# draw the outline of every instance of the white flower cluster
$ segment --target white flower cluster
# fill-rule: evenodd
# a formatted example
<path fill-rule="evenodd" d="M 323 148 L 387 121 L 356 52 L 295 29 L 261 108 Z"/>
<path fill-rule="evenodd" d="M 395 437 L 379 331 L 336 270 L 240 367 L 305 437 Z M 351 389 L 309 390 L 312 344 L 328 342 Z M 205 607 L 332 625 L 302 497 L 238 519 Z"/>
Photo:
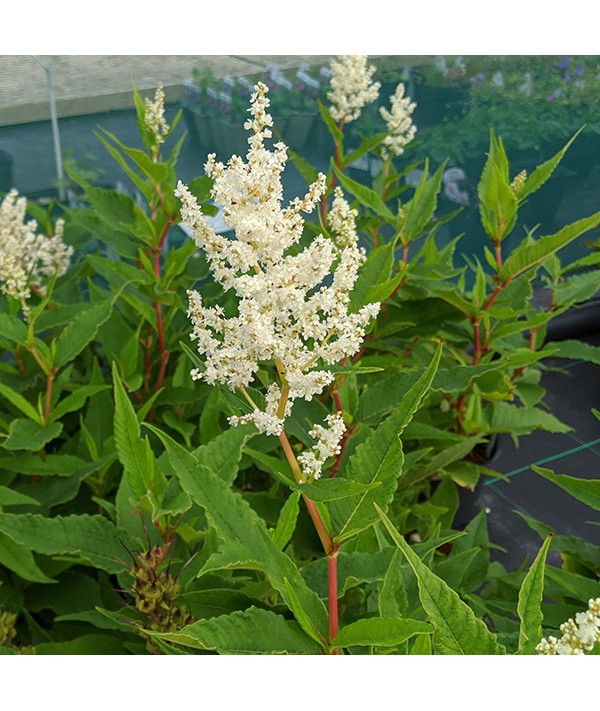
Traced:
<path fill-rule="evenodd" d="M 588 608 L 585 612 L 577 613 L 574 620 L 570 619 L 559 627 L 563 634 L 560 640 L 550 635 L 547 641 L 545 638 L 537 645 L 536 650 L 540 655 L 581 655 L 592 650 L 595 644 L 600 641 L 600 598 L 590 599 L 588 603 Z"/>
<path fill-rule="evenodd" d="M 404 148 L 412 141 L 416 133 L 416 128 L 412 122 L 411 116 L 416 106 L 409 97 L 404 97 L 405 89 L 404 83 L 399 83 L 394 94 L 390 97 L 391 111 L 381 106 L 379 111 L 387 126 L 388 134 L 382 144 L 382 157 L 384 161 L 392 155 L 399 156 L 404 152 Z"/>
<path fill-rule="evenodd" d="M 155 146 L 157 147 L 164 142 L 165 138 L 168 133 L 170 128 L 164 116 L 164 105 L 165 97 L 163 85 L 159 84 L 155 93 L 154 102 L 145 97 L 144 104 L 145 108 L 144 123 L 155 139 Z"/>
<path fill-rule="evenodd" d="M 26 221 L 27 200 L 23 197 L 19 197 L 17 190 L 11 189 L 0 205 L 0 289 L 3 293 L 20 301 L 25 315 L 28 316 L 29 310 L 25 302 L 30 298 L 32 289 L 41 294 L 45 293 L 47 280 L 56 274 L 60 277 L 68 268 L 73 249 L 63 242 L 64 220 L 56 220 L 55 235 L 49 237 L 43 234 L 36 234 L 38 224 L 34 219 Z"/>
<path fill-rule="evenodd" d="M 220 383 L 245 394 L 254 411 L 240 418 L 230 418 L 231 425 L 252 421 L 261 432 L 279 436 L 295 399 L 310 400 L 332 382 L 334 376 L 330 371 L 318 368 L 319 362 L 332 364 L 359 351 L 368 322 L 379 312 L 380 303 L 368 304 L 355 313 L 349 313 L 350 293 L 365 255 L 353 240 L 341 250 L 331 239 L 318 235 L 304 250 L 292 249 L 302 237 L 304 221 L 300 213 L 313 211 L 325 191 L 325 176 L 321 174 L 303 199 L 296 198 L 286 207 L 282 207 L 283 186 L 279 177 L 287 161 L 286 145 L 278 142 L 270 152 L 263 141 L 271 136 L 272 119 L 268 112 L 267 87 L 259 82 L 251 99 L 250 118 L 244 126 L 251 131 L 246 162 L 234 155 L 226 166 L 216 161 L 214 154 L 209 155 L 205 170 L 214 180 L 212 195 L 216 203 L 223 205 L 223 219 L 235 232 L 236 240 L 217 234 L 209 225 L 188 188 L 180 182 L 175 193 L 182 203 L 181 217 L 193 230 L 195 242 L 205 253 L 214 278 L 226 291 L 233 290 L 238 300 L 237 315 L 227 318 L 221 306 L 206 307 L 198 291 L 189 291 L 189 315 L 193 328 L 191 336 L 204 360 L 205 370 L 193 369 L 192 379 L 202 379 L 209 384 Z M 274 360 L 280 380 L 267 386 L 265 409 L 258 408 L 244 390 L 253 380 L 261 364 Z"/>
<path fill-rule="evenodd" d="M 309 482 L 321 477 L 322 468 L 327 459 L 339 455 L 341 451 L 341 441 L 346 429 L 341 412 L 333 413 L 326 417 L 327 428 L 317 424 L 308 434 L 316 441 L 312 452 L 303 452 L 297 458 L 304 474 Z"/>
<path fill-rule="evenodd" d="M 336 60 L 332 60 L 330 64 L 332 74 L 330 82 L 331 90 L 327 95 L 331 103 L 330 110 L 331 115 L 336 121 L 348 123 L 359 118 L 363 107 L 368 104 L 373 102 L 379 97 L 380 82 L 372 82 L 372 77 L 376 70 L 375 66 L 367 67 L 367 57 L 362 55 L 352 55 L 350 56 L 339 56 Z"/>
<path fill-rule="evenodd" d="M 327 216 L 328 224 L 330 229 L 333 234 L 336 244 L 340 249 L 353 247 L 358 243 L 358 238 L 355 221 L 359 211 L 351 208 L 344 198 L 341 188 L 336 187 L 334 191 L 334 198 L 330 209 Z"/>

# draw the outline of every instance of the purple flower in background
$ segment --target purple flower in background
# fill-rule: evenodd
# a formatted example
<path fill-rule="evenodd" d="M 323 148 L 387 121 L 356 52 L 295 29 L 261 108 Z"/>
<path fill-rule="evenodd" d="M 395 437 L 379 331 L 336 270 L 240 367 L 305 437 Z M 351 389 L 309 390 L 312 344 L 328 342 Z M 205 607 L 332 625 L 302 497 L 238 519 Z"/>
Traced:
<path fill-rule="evenodd" d="M 568 83 L 570 81 L 570 77 L 569 72 L 565 72 L 562 78 L 562 80 L 564 83 Z"/>
<path fill-rule="evenodd" d="M 569 56 L 560 56 L 558 59 L 556 64 L 559 69 L 567 69 L 571 61 L 571 57 Z"/>
<path fill-rule="evenodd" d="M 580 62 L 575 69 L 573 71 L 573 76 L 576 77 L 583 76 L 585 72 L 585 70 L 582 64 Z"/>

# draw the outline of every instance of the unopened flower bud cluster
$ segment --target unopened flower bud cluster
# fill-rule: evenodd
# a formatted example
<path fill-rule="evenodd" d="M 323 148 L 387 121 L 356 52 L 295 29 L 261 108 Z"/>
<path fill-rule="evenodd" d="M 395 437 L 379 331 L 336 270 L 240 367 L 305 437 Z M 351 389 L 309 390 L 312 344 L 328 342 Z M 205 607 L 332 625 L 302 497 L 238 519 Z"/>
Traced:
<path fill-rule="evenodd" d="M 271 136 L 272 119 L 268 112 L 267 86 L 259 83 L 255 88 L 245 128 L 250 131 L 247 161 L 235 155 L 225 165 L 209 154 L 204 171 L 214 179 L 212 195 L 215 202 L 223 206 L 223 221 L 236 232 L 233 240 L 217 233 L 210 227 L 188 188 L 180 182 L 175 193 L 182 201 L 182 219 L 192 228 L 197 246 L 203 250 L 215 280 L 238 297 L 237 315 L 227 318 L 219 305 L 207 307 L 198 291 L 189 291 L 189 315 L 193 328 L 191 336 L 204 360 L 205 370 L 194 369 L 190 375 L 209 384 L 221 383 L 246 395 L 254 410 L 245 416 L 229 418 L 232 425 L 250 421 L 266 434 L 279 435 L 296 399 L 311 400 L 333 381 L 334 375 L 321 364 L 333 364 L 359 351 L 368 322 L 379 312 L 380 303 L 370 303 L 354 313 L 349 312 L 350 295 L 365 254 L 357 245 L 354 215 L 338 190 L 329 223 L 339 241 L 320 235 L 302 250 L 297 246 L 303 234 L 304 220 L 301 213 L 312 213 L 325 192 L 325 176 L 320 174 L 303 198 L 296 198 L 283 208 L 283 188 L 280 177 L 287 161 L 287 147 L 279 142 L 269 151 L 263 142 Z M 328 422 L 332 435 L 315 427 L 317 459 L 306 458 L 306 466 L 315 470 L 336 447 L 332 439 L 340 440 L 342 422 L 336 416 Z M 245 391 L 262 365 L 272 368 L 276 363 L 279 381 L 267 386 L 264 409 L 255 405 Z"/>
<path fill-rule="evenodd" d="M 416 128 L 412 122 L 412 114 L 416 106 L 409 97 L 405 97 L 405 87 L 403 83 L 399 83 L 394 93 L 390 98 L 391 110 L 382 107 L 378 110 L 386 123 L 388 134 L 382 143 L 382 158 L 385 160 L 391 156 L 399 156 L 403 154 L 405 148 L 413 139 L 416 133 Z"/>
<path fill-rule="evenodd" d="M 35 220 L 26 220 L 27 200 L 23 197 L 19 197 L 17 190 L 11 189 L 0 205 L 0 289 L 3 293 L 20 301 L 25 315 L 29 312 L 26 302 L 31 296 L 32 289 L 41 294 L 45 294 L 47 281 L 56 274 L 60 277 L 68 268 L 73 251 L 72 247 L 66 245 L 63 240 L 64 220 L 57 220 L 55 226 L 55 234 L 51 236 L 36 233 L 38 225 Z"/>
<path fill-rule="evenodd" d="M 157 147 L 163 143 L 170 128 L 164 116 L 164 105 L 165 97 L 163 85 L 159 84 L 155 93 L 154 102 L 147 98 L 144 100 L 145 110 L 144 121 L 146 126 L 155 139 L 155 146 Z"/>
<path fill-rule="evenodd" d="M 330 86 L 332 90 L 326 95 L 331 103 L 329 110 L 335 121 L 349 123 L 359 118 L 363 107 L 375 101 L 379 96 L 380 83 L 371 81 L 376 70 L 376 66 L 367 66 L 367 57 L 362 55 L 353 55 L 349 56 L 340 56 L 330 62 L 331 74 Z"/>
<path fill-rule="evenodd" d="M 592 651 L 596 643 L 600 642 L 600 598 L 590 599 L 588 603 L 588 609 L 584 612 L 576 613 L 575 620 L 569 619 L 559 627 L 562 634 L 561 639 L 551 636 L 545 638 L 537 645 L 536 650 L 540 655 L 580 655 Z"/>

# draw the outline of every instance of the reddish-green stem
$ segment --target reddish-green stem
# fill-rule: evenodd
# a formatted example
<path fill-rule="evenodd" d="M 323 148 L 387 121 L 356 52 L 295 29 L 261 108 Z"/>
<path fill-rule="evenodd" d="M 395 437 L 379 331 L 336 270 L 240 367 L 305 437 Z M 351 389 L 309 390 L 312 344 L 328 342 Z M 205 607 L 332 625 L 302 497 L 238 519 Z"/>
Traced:
<path fill-rule="evenodd" d="M 51 408 L 52 393 L 53 389 L 53 383 L 56 376 L 56 372 L 53 368 L 47 375 L 46 393 L 45 397 L 44 416 L 44 422 L 48 422 L 50 416 Z"/>
<path fill-rule="evenodd" d="M 329 640 L 331 643 L 338 634 L 339 630 L 338 607 L 337 594 L 338 590 L 337 575 L 337 560 L 339 552 L 339 545 L 337 545 L 328 556 L 328 601 L 329 623 Z M 337 654 L 339 650 L 335 649 L 330 650 L 332 654 Z"/>
<path fill-rule="evenodd" d="M 495 252 L 496 260 L 498 268 L 502 268 L 503 262 L 501 247 L 501 242 L 496 240 L 495 245 Z"/>
<path fill-rule="evenodd" d="M 303 494 L 303 498 L 324 550 L 328 558 L 328 601 L 329 623 L 329 642 L 338 634 L 337 570 L 337 557 L 340 546 L 334 543 L 326 528 L 314 502 Z M 286 434 L 283 430 L 279 437 L 283 450 L 297 482 L 302 481 L 302 472 Z M 332 653 L 338 653 L 334 649 Z"/>

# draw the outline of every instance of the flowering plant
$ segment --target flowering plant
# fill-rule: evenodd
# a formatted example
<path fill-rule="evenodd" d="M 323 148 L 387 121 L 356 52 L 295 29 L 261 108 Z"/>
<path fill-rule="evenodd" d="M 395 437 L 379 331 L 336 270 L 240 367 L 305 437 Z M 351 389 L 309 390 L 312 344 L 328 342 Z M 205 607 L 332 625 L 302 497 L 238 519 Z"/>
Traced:
<path fill-rule="evenodd" d="M 178 179 L 176 160 L 184 138 L 174 138 L 179 115 L 168 126 L 160 86 L 153 98 L 134 97 L 143 149 L 131 148 L 104 130 L 98 137 L 135 186 L 137 198 L 91 184 L 83 175 L 70 174 L 83 190 L 84 206 L 64 210 L 64 242 L 76 232 L 103 243 L 103 252 L 63 261 L 42 293 L 42 277 L 29 265 L 32 309 L 25 319 L 19 296 L 6 289 L 1 298 L 0 509 L 0 650 L 7 653 L 216 654 L 527 654 L 561 649 L 576 637 L 590 648 L 596 603 L 577 618 L 593 596 L 599 547 L 570 536 L 550 535 L 538 521 L 530 524 L 544 538 L 536 558 L 510 573 L 492 559 L 485 510 L 464 526 L 454 522 L 460 498 L 493 472 L 472 455 L 494 433 L 523 435 L 538 429 L 564 433 L 567 426 L 541 408 L 540 362 L 550 354 L 598 362 L 598 348 L 574 342 L 545 343 L 548 321 L 597 289 L 597 276 L 575 270 L 599 262 L 594 254 L 567 265 L 559 262 L 558 250 L 600 224 L 599 211 L 542 238 L 531 233 L 510 253 L 505 247 L 525 199 L 544 185 L 569 146 L 528 174 L 511 169 L 502 140 L 493 133 L 478 190 L 485 263 L 454 264 L 457 238 L 441 245 L 438 231 L 453 218 L 437 211 L 445 164 L 432 170 L 425 160 L 417 183 L 405 181 L 414 167 L 413 103 L 400 85 L 380 115 L 386 128 L 349 150 L 345 134 L 380 88 L 364 56 L 333 61 L 331 88 L 318 107 L 335 149 L 325 173 L 293 154 L 307 190 L 283 204 L 286 143 L 275 141 L 267 84 L 254 85 L 244 126 L 248 150 L 223 162 L 209 153 L 204 175 L 185 184 Z M 365 185 L 350 178 L 347 168 L 367 153 L 377 157 L 381 170 Z M 540 276 L 553 297 L 542 311 L 531 304 L 532 284 Z M 12 234 L 16 195 L 9 195 L 0 234 Z M 559 568 L 548 563 L 550 547 L 569 552 L 569 565 Z M 219 204 L 228 234 L 216 231 L 206 217 L 214 212 Z M 555 642 L 567 606 L 574 621 L 561 630 L 569 639 Z M 19 202 L 18 229 L 33 235 Z M 182 245 L 169 243 L 176 229 L 191 236 Z M 560 602 L 555 613 L 542 600 Z M 598 500 L 593 481 L 588 500 Z M 572 492 L 586 488 L 566 481 Z"/>

